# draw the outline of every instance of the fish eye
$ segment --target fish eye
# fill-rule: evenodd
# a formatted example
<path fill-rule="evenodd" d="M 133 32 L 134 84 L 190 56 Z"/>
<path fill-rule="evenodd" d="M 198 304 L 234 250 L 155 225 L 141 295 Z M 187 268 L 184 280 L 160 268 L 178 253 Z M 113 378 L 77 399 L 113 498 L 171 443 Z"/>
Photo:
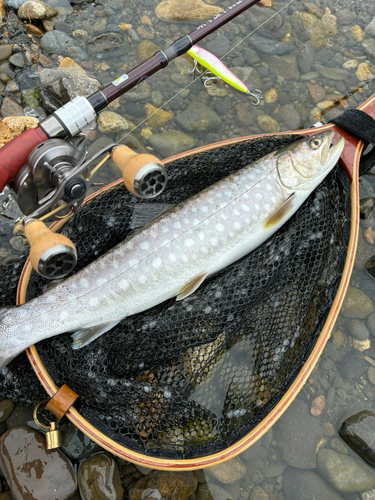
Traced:
<path fill-rule="evenodd" d="M 310 142 L 310 145 L 312 149 L 318 149 L 320 146 L 322 142 L 321 140 L 317 138 L 313 138 Z"/>

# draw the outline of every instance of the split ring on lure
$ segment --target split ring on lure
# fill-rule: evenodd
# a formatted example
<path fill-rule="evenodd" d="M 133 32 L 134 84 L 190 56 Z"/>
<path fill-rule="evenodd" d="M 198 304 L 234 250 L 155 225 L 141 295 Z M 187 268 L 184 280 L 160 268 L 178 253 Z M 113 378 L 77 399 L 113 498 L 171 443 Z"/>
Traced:
<path fill-rule="evenodd" d="M 214 55 L 208 51 L 196 45 L 186 52 L 194 59 L 194 69 L 189 73 L 200 75 L 202 74 L 197 67 L 198 63 L 215 76 L 209 77 L 204 77 L 204 84 L 207 88 L 207 82 L 222 80 L 238 90 L 254 98 L 256 100 L 251 104 L 258 105 L 263 95 L 261 91 L 257 89 L 255 89 L 256 94 L 251 92 L 243 82 L 237 77 Z"/>

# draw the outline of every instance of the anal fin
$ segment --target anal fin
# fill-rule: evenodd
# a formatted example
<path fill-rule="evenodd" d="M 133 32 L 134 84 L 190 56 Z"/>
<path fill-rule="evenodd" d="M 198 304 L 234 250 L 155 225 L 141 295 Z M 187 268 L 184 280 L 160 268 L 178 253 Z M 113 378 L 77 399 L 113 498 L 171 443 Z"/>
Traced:
<path fill-rule="evenodd" d="M 176 300 L 178 301 L 183 299 L 195 292 L 202 283 L 207 276 L 209 274 L 205 273 L 198 276 L 192 280 L 183 287 L 180 290 L 177 295 Z"/>
<path fill-rule="evenodd" d="M 263 226 L 263 229 L 269 229 L 276 225 L 284 219 L 289 213 L 293 208 L 295 197 L 295 193 L 292 193 L 282 204 L 276 211 L 272 213 L 270 217 L 266 220 Z"/>
<path fill-rule="evenodd" d="M 119 319 L 115 321 L 101 324 L 91 327 L 79 330 L 72 334 L 73 341 L 72 345 L 72 349 L 76 350 L 81 348 L 87 345 L 100 336 L 111 329 L 119 323 Z"/>

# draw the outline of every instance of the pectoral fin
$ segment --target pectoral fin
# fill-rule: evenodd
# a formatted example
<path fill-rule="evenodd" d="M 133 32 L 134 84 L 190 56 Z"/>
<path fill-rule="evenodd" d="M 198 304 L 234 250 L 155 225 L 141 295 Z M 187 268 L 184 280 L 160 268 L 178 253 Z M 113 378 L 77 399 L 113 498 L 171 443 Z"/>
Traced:
<path fill-rule="evenodd" d="M 209 274 L 205 273 L 200 275 L 192 280 L 179 290 L 176 300 L 179 301 L 187 297 L 196 291 L 201 284 L 207 276 Z"/>
<path fill-rule="evenodd" d="M 89 328 L 79 330 L 72 334 L 73 341 L 72 345 L 72 349 L 76 350 L 81 348 L 87 345 L 100 336 L 111 329 L 120 322 L 118 321 L 114 321 L 107 323 L 100 324 Z"/>
<path fill-rule="evenodd" d="M 283 203 L 265 222 L 262 229 L 269 229 L 276 225 L 284 219 L 292 210 L 294 206 L 295 194 L 296 193 L 292 193 Z"/>

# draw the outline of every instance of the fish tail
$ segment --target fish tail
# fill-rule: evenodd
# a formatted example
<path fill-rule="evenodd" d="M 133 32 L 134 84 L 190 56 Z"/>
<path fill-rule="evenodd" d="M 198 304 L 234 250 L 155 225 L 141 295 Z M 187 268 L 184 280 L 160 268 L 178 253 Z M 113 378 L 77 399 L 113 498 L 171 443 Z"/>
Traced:
<path fill-rule="evenodd" d="M 21 353 L 25 349 L 17 349 L 16 345 L 12 345 L 11 333 L 5 321 L 6 316 L 8 316 L 15 307 L 10 307 L 8 308 L 0 308 L 0 371 L 8 365 L 17 355 Z"/>

